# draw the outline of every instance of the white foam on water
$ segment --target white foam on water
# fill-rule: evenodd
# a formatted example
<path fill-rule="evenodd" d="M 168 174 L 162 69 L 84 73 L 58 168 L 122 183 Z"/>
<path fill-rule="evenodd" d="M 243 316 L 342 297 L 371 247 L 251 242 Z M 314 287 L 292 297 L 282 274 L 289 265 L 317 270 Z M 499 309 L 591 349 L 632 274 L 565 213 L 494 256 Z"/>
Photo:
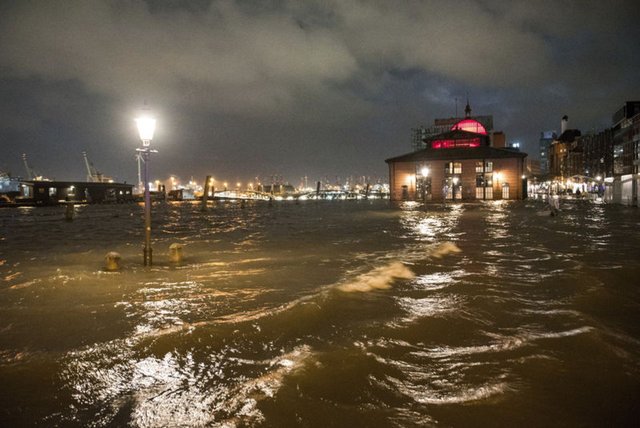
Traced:
<path fill-rule="evenodd" d="M 436 358 L 447 358 L 457 356 L 491 353 L 506 352 L 521 348 L 528 345 L 537 340 L 544 339 L 552 339 L 569 337 L 591 332 L 593 327 L 586 326 L 565 331 L 548 333 L 526 333 L 519 336 L 509 337 L 502 337 L 498 340 L 485 345 L 481 345 L 462 347 L 436 347 L 424 352 L 415 353 L 415 355 L 421 354 L 425 356 Z"/>
<path fill-rule="evenodd" d="M 461 253 L 462 251 L 455 243 L 448 241 L 441 243 L 431 247 L 428 250 L 428 255 L 433 258 L 441 258 L 450 254 Z"/>
<path fill-rule="evenodd" d="M 213 426 L 226 427 L 236 427 L 239 423 L 243 426 L 264 422 L 264 418 L 257 406 L 261 400 L 275 396 L 282 385 L 285 377 L 302 368 L 313 355 L 310 346 L 305 345 L 295 348 L 289 352 L 262 364 L 268 364 L 269 368 L 265 374 L 256 378 L 250 379 L 234 387 L 226 394 L 228 398 L 215 404 L 213 411 L 233 416 L 218 422 Z"/>
<path fill-rule="evenodd" d="M 595 329 L 589 325 L 565 331 L 546 333 L 531 334 L 531 339 L 549 339 L 569 337 L 591 332 Z"/>
<path fill-rule="evenodd" d="M 439 405 L 454 404 L 464 404 L 484 400 L 505 394 L 510 388 L 506 382 L 488 383 L 477 387 L 462 389 L 455 391 L 445 391 L 427 388 L 422 385 L 408 384 L 397 379 L 389 377 L 388 380 L 395 385 L 399 392 L 411 398 L 418 403 Z"/>
<path fill-rule="evenodd" d="M 488 353 L 492 353 L 509 351 L 520 348 L 527 344 L 528 340 L 526 338 L 512 337 L 486 345 L 462 347 L 437 347 L 431 349 L 425 353 L 427 356 L 437 358 L 446 358 L 454 356 L 468 355 Z"/>
<path fill-rule="evenodd" d="M 210 361 L 196 361 L 190 352 L 182 355 L 170 351 L 163 356 L 151 355 L 141 358 L 135 354 L 136 339 L 126 341 L 118 340 L 69 353 L 62 379 L 75 391 L 72 395 L 78 407 L 100 405 L 100 411 L 93 419 L 103 421 L 99 425 L 109 425 L 124 405 L 131 407 L 130 419 L 133 426 L 151 428 L 155 427 L 178 426 L 201 427 L 205 426 L 232 427 L 249 423 L 259 423 L 265 419 L 257 406 L 261 400 L 275 396 L 287 376 L 302 368 L 312 355 L 311 347 L 304 345 L 268 360 L 235 359 L 221 355 Z M 222 369 L 231 362 L 235 366 L 258 367 L 257 377 L 239 376 L 235 378 L 225 377 Z M 220 376 L 225 382 L 212 387 L 210 381 Z"/>
<path fill-rule="evenodd" d="M 367 292 L 375 290 L 381 290 L 391 288 L 393 281 L 397 279 L 411 279 L 416 276 L 410 269 L 401 262 L 396 261 L 374 269 L 366 273 L 359 275 L 352 280 L 337 286 L 336 289 L 345 292 Z"/>

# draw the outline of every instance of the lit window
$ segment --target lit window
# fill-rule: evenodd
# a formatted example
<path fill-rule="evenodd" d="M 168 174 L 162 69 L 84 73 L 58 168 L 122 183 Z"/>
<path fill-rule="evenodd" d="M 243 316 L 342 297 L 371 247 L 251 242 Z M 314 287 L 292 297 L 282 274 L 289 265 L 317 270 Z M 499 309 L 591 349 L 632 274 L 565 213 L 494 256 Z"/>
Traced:
<path fill-rule="evenodd" d="M 445 174 L 461 174 L 462 172 L 462 163 L 460 162 L 450 162 L 445 164 Z"/>

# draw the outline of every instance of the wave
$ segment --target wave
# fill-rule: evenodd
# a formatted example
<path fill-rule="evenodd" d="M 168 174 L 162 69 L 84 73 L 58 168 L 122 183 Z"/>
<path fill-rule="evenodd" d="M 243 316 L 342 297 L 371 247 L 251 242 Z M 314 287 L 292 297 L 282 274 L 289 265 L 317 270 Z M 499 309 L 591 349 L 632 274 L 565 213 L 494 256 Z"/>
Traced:
<path fill-rule="evenodd" d="M 552 339 L 568 337 L 590 332 L 595 328 L 588 326 L 581 327 L 565 331 L 546 333 L 535 333 L 512 337 L 506 337 L 492 343 L 485 345 L 462 347 L 439 347 L 433 348 L 426 352 L 415 352 L 411 354 L 438 358 L 446 358 L 456 356 L 490 353 L 505 352 L 524 347 L 537 340 L 544 339 Z"/>
<path fill-rule="evenodd" d="M 234 349 L 227 349 L 205 361 L 189 352 L 185 354 L 171 352 L 158 356 L 154 355 L 140 356 L 136 349 L 136 340 L 118 340 L 68 353 L 61 378 L 73 392 L 72 396 L 76 404 L 69 414 L 58 414 L 51 421 L 67 422 L 73 420 L 77 411 L 94 412 L 95 426 L 112 425 L 124 407 L 130 408 L 130 420 L 132 425 L 143 427 L 176 426 L 204 426 L 231 427 L 257 424 L 265 420 L 257 405 L 260 401 L 275 396 L 288 376 L 303 368 L 313 355 L 312 348 L 304 344 L 265 360 L 257 360 L 238 358 Z M 223 372 L 224 367 L 232 367 L 228 372 Z M 211 388 L 211 382 L 215 382 L 215 388 Z M 236 376 L 228 374 L 237 372 Z"/>
<path fill-rule="evenodd" d="M 387 289 L 391 288 L 392 282 L 396 279 L 411 279 L 415 277 L 415 274 L 401 262 L 398 261 L 376 268 L 369 272 L 357 276 L 354 280 L 338 285 L 335 289 L 345 292 L 368 292 L 374 290 Z"/>
<path fill-rule="evenodd" d="M 433 258 L 438 258 L 438 259 L 450 254 L 460 253 L 462 251 L 455 243 L 448 241 L 441 243 L 436 245 L 429 248 L 428 255 Z"/>
<path fill-rule="evenodd" d="M 408 384 L 398 379 L 388 377 L 387 379 L 396 387 L 398 391 L 411 398 L 416 402 L 423 404 L 433 404 L 437 405 L 456 404 L 461 404 L 488 399 L 498 395 L 502 395 L 511 389 L 506 382 L 500 382 L 491 384 L 487 384 L 473 388 L 469 388 L 461 390 L 448 392 L 425 388 L 423 385 Z"/>
<path fill-rule="evenodd" d="M 261 363 L 268 364 L 270 369 L 263 375 L 246 381 L 234 387 L 227 393 L 228 399 L 216 403 L 213 410 L 219 414 L 228 414 L 230 416 L 213 425 L 221 427 L 234 427 L 239 424 L 243 426 L 264 422 L 264 418 L 257 406 L 260 401 L 266 398 L 273 398 L 282 385 L 285 377 L 294 373 L 303 367 L 313 354 L 310 346 L 304 345 L 295 348 L 290 352 Z"/>

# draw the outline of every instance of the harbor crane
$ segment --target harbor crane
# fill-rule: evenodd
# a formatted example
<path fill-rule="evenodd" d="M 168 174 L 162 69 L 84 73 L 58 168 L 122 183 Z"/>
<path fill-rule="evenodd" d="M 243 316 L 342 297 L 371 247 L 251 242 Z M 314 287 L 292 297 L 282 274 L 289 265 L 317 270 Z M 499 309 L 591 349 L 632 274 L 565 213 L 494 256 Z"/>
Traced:
<path fill-rule="evenodd" d="M 144 188 L 144 184 L 142 180 L 141 173 L 141 163 L 142 163 L 146 162 L 140 153 L 136 153 L 137 166 L 138 178 L 138 189 L 140 192 Z"/>
<path fill-rule="evenodd" d="M 35 171 L 29 164 L 27 158 L 27 156 L 24 152 L 22 155 L 23 162 L 27 175 L 28 180 L 33 181 L 48 181 L 43 176 L 39 176 Z"/>
<path fill-rule="evenodd" d="M 113 178 L 105 176 L 103 174 L 96 170 L 92 163 L 89 161 L 86 150 L 82 152 L 87 170 L 87 182 L 113 182 Z"/>

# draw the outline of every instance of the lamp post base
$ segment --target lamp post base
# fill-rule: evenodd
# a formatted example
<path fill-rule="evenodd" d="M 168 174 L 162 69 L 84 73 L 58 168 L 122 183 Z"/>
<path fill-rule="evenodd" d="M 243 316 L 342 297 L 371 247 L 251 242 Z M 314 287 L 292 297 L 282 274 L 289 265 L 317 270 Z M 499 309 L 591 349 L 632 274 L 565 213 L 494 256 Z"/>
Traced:
<path fill-rule="evenodd" d="M 153 248 L 144 246 L 143 249 L 143 258 L 144 266 L 151 266 L 152 264 L 152 249 Z"/>

